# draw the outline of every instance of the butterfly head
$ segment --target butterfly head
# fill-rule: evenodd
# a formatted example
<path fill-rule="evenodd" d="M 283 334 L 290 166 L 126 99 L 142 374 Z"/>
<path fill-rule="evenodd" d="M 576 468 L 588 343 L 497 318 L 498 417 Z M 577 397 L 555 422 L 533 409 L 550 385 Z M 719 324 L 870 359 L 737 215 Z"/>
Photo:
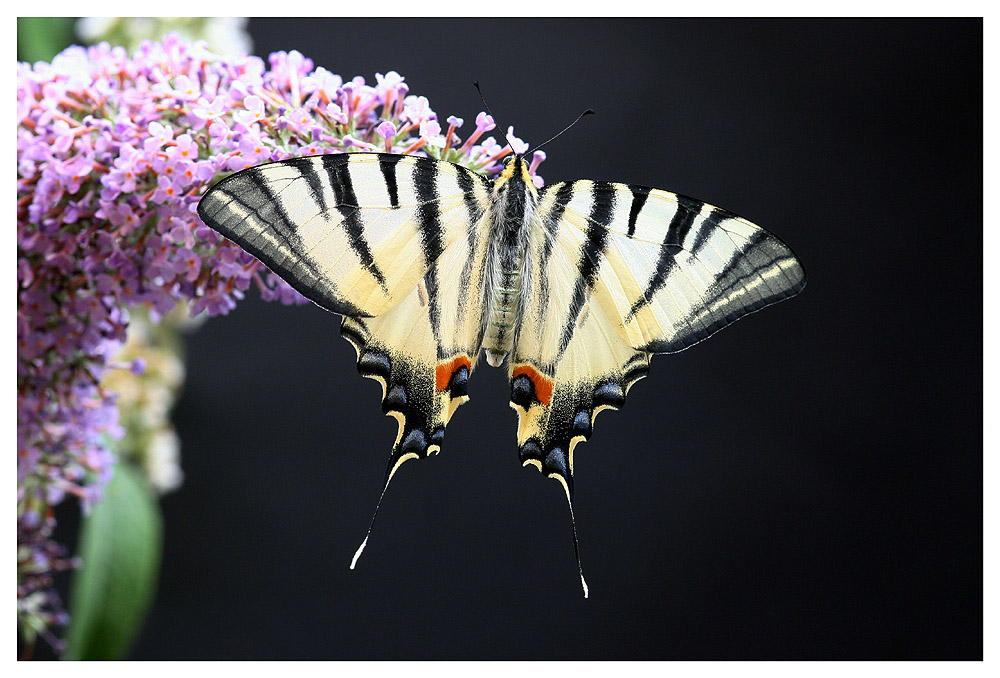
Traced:
<path fill-rule="evenodd" d="M 595 114 L 592 109 L 586 109 L 576 120 L 550 139 L 537 146 L 526 154 L 516 153 L 511 154 L 505 161 L 503 169 L 494 184 L 494 191 L 498 194 L 503 187 L 511 188 L 516 185 L 527 186 L 531 192 L 535 193 L 534 184 L 529 169 L 529 165 L 525 160 L 525 155 L 530 156 L 547 144 L 561 135 L 587 115 Z M 508 145 L 513 151 L 513 146 L 508 138 Z"/>
<path fill-rule="evenodd" d="M 516 185 L 523 183 L 529 186 L 533 186 L 528 163 L 524 161 L 524 156 L 520 154 L 512 154 L 505 161 L 504 166 L 500 174 L 495 181 L 493 190 L 498 191 L 505 187 L 511 188 Z"/>

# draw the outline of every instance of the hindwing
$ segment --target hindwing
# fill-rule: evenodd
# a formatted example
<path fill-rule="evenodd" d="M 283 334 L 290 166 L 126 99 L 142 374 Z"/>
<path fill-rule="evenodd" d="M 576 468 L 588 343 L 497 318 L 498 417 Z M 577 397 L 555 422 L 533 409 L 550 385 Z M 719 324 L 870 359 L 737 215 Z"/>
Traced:
<path fill-rule="evenodd" d="M 435 265 L 398 304 L 384 314 L 373 318 L 344 317 L 340 333 L 357 349 L 359 373 L 379 382 L 383 390 L 382 411 L 398 420 L 399 428 L 387 468 L 386 483 L 404 461 L 440 452 L 445 427 L 457 407 L 468 400 L 468 380 L 477 363 L 482 334 L 483 298 L 476 292 L 482 288 L 483 268 L 482 250 L 487 243 L 479 220 L 471 220 L 469 238 L 455 241 L 441 254 Z M 464 276 L 455 275 L 455 271 L 465 271 Z"/>

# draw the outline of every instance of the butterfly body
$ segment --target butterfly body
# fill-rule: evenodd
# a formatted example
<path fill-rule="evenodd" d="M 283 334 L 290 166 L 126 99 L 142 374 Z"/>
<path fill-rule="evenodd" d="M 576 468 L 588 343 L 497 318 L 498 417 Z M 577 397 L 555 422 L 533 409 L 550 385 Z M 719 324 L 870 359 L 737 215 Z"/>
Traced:
<path fill-rule="evenodd" d="M 499 367 L 513 348 L 522 300 L 531 295 L 532 287 L 531 262 L 527 254 L 538 196 L 522 157 L 516 154 L 505 166 L 503 171 L 493 184 L 491 210 L 492 224 L 486 266 L 487 277 L 484 285 L 487 297 L 486 311 L 483 316 L 487 324 L 484 336 L 483 349 L 489 366 Z"/>
<path fill-rule="evenodd" d="M 405 461 L 440 452 L 447 424 L 459 406 L 468 400 L 468 383 L 482 352 L 492 367 L 508 363 L 512 407 L 518 415 L 517 448 L 520 461 L 559 481 L 573 510 L 574 448 L 591 436 L 597 413 L 622 407 L 631 385 L 648 374 L 651 354 L 684 350 L 746 314 L 797 294 L 806 284 L 802 266 L 782 241 L 739 216 L 691 198 L 631 184 L 581 180 L 535 188 L 523 158 L 514 154 L 494 181 L 458 165 L 423 157 L 359 153 L 298 158 L 246 169 L 218 182 L 201 200 L 198 213 L 207 224 L 246 249 L 305 296 L 324 308 L 344 316 L 341 333 L 356 348 L 358 372 L 381 383 L 383 411 L 397 420 L 398 430 L 387 467 L 385 486 Z"/>

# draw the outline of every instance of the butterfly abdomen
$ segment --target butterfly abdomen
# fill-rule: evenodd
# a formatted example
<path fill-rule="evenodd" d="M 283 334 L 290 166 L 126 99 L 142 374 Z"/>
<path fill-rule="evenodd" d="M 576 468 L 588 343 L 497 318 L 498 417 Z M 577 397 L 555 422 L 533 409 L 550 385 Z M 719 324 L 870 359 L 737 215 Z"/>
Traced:
<path fill-rule="evenodd" d="M 531 288 L 531 271 L 526 254 L 530 224 L 534 221 L 537 196 L 526 167 L 520 156 L 513 156 L 494 184 L 490 208 L 491 216 L 490 243 L 486 268 L 486 308 L 483 346 L 488 364 L 495 367 L 500 366 L 513 347 L 520 315 L 521 302 Z"/>

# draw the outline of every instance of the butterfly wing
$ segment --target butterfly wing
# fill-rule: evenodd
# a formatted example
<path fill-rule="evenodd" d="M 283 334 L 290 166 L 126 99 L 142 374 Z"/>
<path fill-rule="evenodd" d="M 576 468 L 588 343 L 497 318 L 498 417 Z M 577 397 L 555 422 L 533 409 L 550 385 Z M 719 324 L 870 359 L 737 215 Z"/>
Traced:
<path fill-rule="evenodd" d="M 251 253 L 298 291 L 327 310 L 354 317 L 380 316 L 406 297 L 448 245 L 466 237 L 467 204 L 476 198 L 464 188 L 482 180 L 476 175 L 452 164 L 413 156 L 358 153 L 302 157 L 249 168 L 219 181 L 201 200 L 197 211 L 204 222 Z"/>
<path fill-rule="evenodd" d="M 486 214 L 471 200 L 465 211 L 445 211 L 438 218 L 465 222 L 466 237 L 456 240 L 443 251 L 423 277 L 398 304 L 383 315 L 371 318 L 345 317 L 340 331 L 358 352 L 358 369 L 365 376 L 377 380 L 383 387 L 383 412 L 398 419 L 399 429 L 387 471 L 386 484 L 403 461 L 440 451 L 446 425 L 457 407 L 468 400 L 467 381 L 476 364 L 483 335 L 483 253 L 486 246 Z"/>
<path fill-rule="evenodd" d="M 541 192 L 537 212 L 539 227 L 533 230 L 530 252 L 535 288 L 524 314 L 511 364 L 512 404 L 521 416 L 518 438 L 522 459 L 571 483 L 572 449 L 579 440 L 589 438 L 594 415 L 605 407 L 620 408 L 629 387 L 648 372 L 649 353 L 678 351 L 704 339 L 744 315 L 797 294 L 805 285 L 804 269 L 786 245 L 770 233 L 729 212 L 671 193 L 621 184 L 581 181 L 550 185 Z"/>
<path fill-rule="evenodd" d="M 292 159 L 243 170 L 221 181 L 199 203 L 199 215 L 209 225 L 250 252 L 301 293 L 328 310 L 344 315 L 341 333 L 356 349 L 358 372 L 381 383 L 383 412 L 397 419 L 400 428 L 387 467 L 386 484 L 402 462 L 440 451 L 445 426 L 456 408 L 467 399 L 466 385 L 481 344 L 483 220 L 488 207 L 488 180 L 462 167 L 426 158 L 385 154 L 338 154 Z"/>
<path fill-rule="evenodd" d="M 605 408 L 620 409 L 631 385 L 647 374 L 651 353 L 681 351 L 748 313 L 799 293 L 805 282 L 803 269 L 787 247 L 771 234 L 730 213 L 675 194 L 620 184 L 580 181 L 549 186 L 541 192 L 530 254 L 535 288 L 524 313 L 511 362 L 511 405 L 519 414 L 518 441 L 520 459 L 561 482 L 571 505 L 574 446 L 591 436 L 595 416 Z"/>
<path fill-rule="evenodd" d="M 565 218 L 569 224 L 586 231 L 599 225 L 584 212 L 594 200 L 614 204 L 608 222 L 599 224 L 607 231 L 601 256 L 595 263 L 602 271 L 594 286 L 598 301 L 613 321 L 617 333 L 628 345 L 651 353 L 678 352 L 704 339 L 743 316 L 798 294 L 805 287 L 805 271 L 790 249 L 774 235 L 735 214 L 691 198 L 659 190 L 621 184 L 575 182 L 573 196 L 565 204 Z"/>

